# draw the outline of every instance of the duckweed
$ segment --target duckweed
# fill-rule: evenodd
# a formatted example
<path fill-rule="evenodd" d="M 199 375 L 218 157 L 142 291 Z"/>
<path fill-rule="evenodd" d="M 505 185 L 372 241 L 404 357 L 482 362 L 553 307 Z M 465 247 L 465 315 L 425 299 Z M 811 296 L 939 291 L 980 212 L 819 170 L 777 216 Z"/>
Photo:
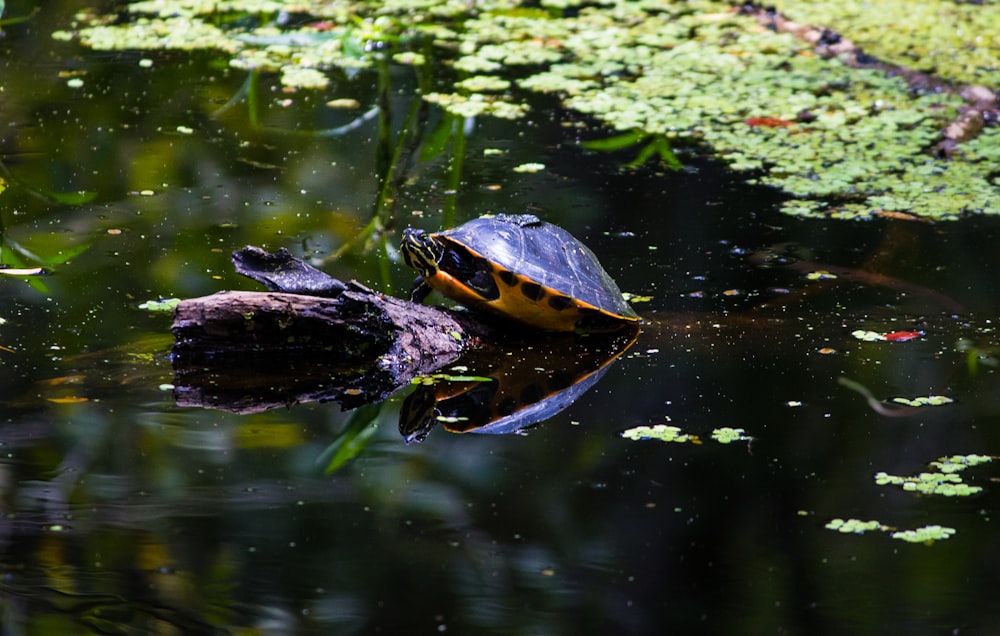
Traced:
<path fill-rule="evenodd" d="M 745 430 L 741 428 L 722 427 L 712 431 L 711 438 L 721 444 L 727 444 L 738 441 L 744 441 L 751 438 L 745 434 Z"/>
<path fill-rule="evenodd" d="M 981 492 L 983 488 L 966 484 L 959 473 L 968 468 L 993 461 L 991 456 L 972 454 L 941 457 L 928 465 L 935 471 L 922 472 L 913 476 L 901 476 L 880 472 L 875 475 L 875 482 L 879 485 L 896 485 L 906 491 L 929 495 L 952 497 L 969 496 Z"/>
<path fill-rule="evenodd" d="M 655 439 L 666 442 L 677 442 L 682 443 L 696 440 L 697 437 L 682 432 L 680 428 L 676 426 L 661 424 L 650 426 L 639 426 L 624 431 L 620 434 L 624 438 L 634 440 L 646 440 Z"/>
<path fill-rule="evenodd" d="M 862 534 L 872 531 L 883 531 L 888 528 L 876 520 L 864 521 L 856 519 L 845 519 L 836 518 L 827 523 L 825 527 L 845 534 Z"/>
<path fill-rule="evenodd" d="M 930 545 L 936 541 L 944 540 L 950 538 L 956 533 L 956 529 L 937 525 L 930 525 L 912 530 L 898 531 L 891 534 L 892 538 L 912 543 L 921 543 Z"/>
<path fill-rule="evenodd" d="M 262 0 L 155 0 L 128 5 L 131 19 L 119 25 L 107 17 L 86 17 L 90 24 L 73 33 L 57 32 L 57 39 L 75 38 L 94 49 L 211 49 L 229 57 L 232 68 L 277 72 L 286 86 L 323 91 L 329 69 L 366 67 L 386 53 L 399 64 L 424 64 L 431 53 L 450 63 L 453 76 L 423 98 L 460 117 L 522 118 L 529 110 L 521 98 L 526 91 L 559 95 L 564 107 L 590 116 L 612 130 L 661 136 L 673 149 L 714 154 L 750 183 L 779 189 L 788 196 L 781 210 L 788 215 L 856 219 L 898 214 L 949 221 L 969 214 L 1000 214 L 1000 190 L 996 186 L 994 168 L 1000 160 L 1000 127 L 987 128 L 943 159 L 932 150 L 965 102 L 952 91 L 917 91 L 901 78 L 820 57 L 807 42 L 765 28 L 727 3 L 703 0 L 685 2 L 545 0 L 540 8 L 514 0 L 485 0 L 472 7 L 462 0 L 395 0 L 296 3 L 296 11 L 316 20 L 287 28 L 281 20 L 288 3 Z M 993 26 L 1000 21 L 1000 5 L 885 0 L 875 12 L 858 0 L 818 3 L 790 0 L 776 4 L 793 20 L 832 27 L 886 60 L 936 74 L 948 81 L 1000 85 L 1000 50 Z M 913 27 L 885 30 L 886 21 Z"/>

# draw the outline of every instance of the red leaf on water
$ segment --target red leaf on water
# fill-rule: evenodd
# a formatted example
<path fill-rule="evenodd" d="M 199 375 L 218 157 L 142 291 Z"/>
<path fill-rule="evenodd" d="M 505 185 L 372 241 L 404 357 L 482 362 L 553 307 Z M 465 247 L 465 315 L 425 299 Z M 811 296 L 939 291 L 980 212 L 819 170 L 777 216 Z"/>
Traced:
<path fill-rule="evenodd" d="M 771 117 L 752 117 L 750 118 L 745 118 L 744 121 L 747 125 L 754 127 L 788 127 L 793 125 L 797 122 Z"/>
<path fill-rule="evenodd" d="M 918 331 L 899 331 L 897 332 L 892 332 L 885 334 L 884 339 L 889 341 L 898 342 L 906 341 L 918 338 L 925 334 L 924 332 Z"/>

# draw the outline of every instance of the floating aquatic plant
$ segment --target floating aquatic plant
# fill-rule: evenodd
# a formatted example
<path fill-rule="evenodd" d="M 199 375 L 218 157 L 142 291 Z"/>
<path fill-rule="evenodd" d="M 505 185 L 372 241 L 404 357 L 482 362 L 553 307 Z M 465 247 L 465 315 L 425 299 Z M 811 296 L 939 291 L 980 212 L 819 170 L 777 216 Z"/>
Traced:
<path fill-rule="evenodd" d="M 836 518 L 827 523 L 824 527 L 845 534 L 864 534 L 870 532 L 877 532 L 890 533 L 891 538 L 912 543 L 921 543 L 930 545 L 937 541 L 944 540 L 952 537 L 957 531 L 953 528 L 936 525 L 930 525 L 910 530 L 898 530 L 875 520 L 864 521 L 856 519 L 844 519 Z"/>
<path fill-rule="evenodd" d="M 658 440 L 667 442 L 702 444 L 702 439 L 697 435 L 683 432 L 680 427 L 664 424 L 638 426 L 628 429 L 620 433 L 623 438 L 639 441 L 644 440 Z M 712 431 L 711 438 L 721 444 L 727 444 L 737 441 L 744 441 L 753 439 L 741 428 L 720 427 Z"/>
<path fill-rule="evenodd" d="M 958 473 L 972 467 L 994 461 L 992 456 L 976 454 L 944 456 L 928 464 L 933 469 L 913 476 L 899 476 L 881 472 L 875 474 L 875 480 L 878 485 L 896 485 L 909 492 L 948 497 L 960 497 L 973 495 L 982 491 L 981 487 L 968 485 Z M 838 518 L 830 521 L 825 527 L 842 533 L 862 534 L 871 531 L 891 532 L 891 538 L 912 543 L 921 543 L 929 545 L 936 541 L 948 539 L 956 533 L 956 529 L 937 525 L 930 525 L 910 530 L 899 530 L 876 521 L 862 521 L 855 519 L 846 520 Z"/>
<path fill-rule="evenodd" d="M 909 492 L 950 497 L 968 496 L 980 492 L 982 488 L 965 484 L 960 476 L 953 473 L 923 472 L 913 476 L 899 476 L 880 472 L 875 475 L 875 480 L 877 485 L 896 485 Z"/>
<path fill-rule="evenodd" d="M 991 456 L 971 454 L 973 455 L 941 457 L 928 465 L 935 471 L 927 471 L 911 476 L 901 476 L 880 472 L 875 475 L 875 480 L 878 485 L 896 485 L 907 491 L 930 495 L 953 497 L 969 496 L 981 492 L 982 487 L 966 484 L 959 473 L 967 468 L 993 461 Z"/>
<path fill-rule="evenodd" d="M 877 10 L 860 2 L 781 2 L 779 7 L 801 21 L 832 26 L 890 61 L 940 75 L 933 90 L 920 90 L 899 75 L 876 68 L 858 68 L 816 53 L 812 44 L 762 26 L 727 3 L 704 0 L 681 2 L 547 0 L 541 8 L 513 0 L 485 0 L 473 6 L 457 0 L 384 0 L 368 2 L 283 2 L 258 0 L 156 1 L 130 4 L 131 21 L 118 25 L 101 16 L 81 16 L 88 27 L 55 34 L 100 49 L 212 49 L 229 56 L 232 67 L 281 72 L 281 82 L 297 88 L 324 89 L 320 76 L 330 69 L 363 67 L 387 52 L 397 63 L 424 64 L 432 54 L 452 68 L 442 88 L 423 97 L 456 116 L 517 118 L 529 111 L 521 96 L 527 91 L 557 94 L 565 107 L 593 117 L 611 129 L 651 140 L 642 150 L 642 160 L 655 157 L 668 164 L 679 147 L 712 153 L 754 183 L 781 189 L 789 196 L 782 208 L 789 215 L 858 218 L 885 216 L 947 220 L 970 214 L 1000 214 L 1000 194 L 994 168 L 1000 161 L 1000 127 L 987 127 L 965 139 L 945 159 L 932 150 L 966 104 L 956 90 L 940 90 L 949 81 L 1000 85 L 1000 45 L 992 35 L 1000 18 L 999 4 L 912 3 L 899 0 L 880 2 Z M 315 20 L 285 22 L 289 9 Z M 886 31 L 886 19 L 915 28 Z"/>
<path fill-rule="evenodd" d="M 745 441 L 751 439 L 750 437 L 746 435 L 745 430 L 740 428 L 721 427 L 723 428 L 714 429 L 711 435 L 712 439 L 722 444 L 727 444 L 738 441 Z"/>
<path fill-rule="evenodd" d="M 913 407 L 930 406 L 938 406 L 953 403 L 953 399 L 946 396 L 932 395 L 930 396 L 921 396 L 914 398 L 910 398 L 896 397 L 892 399 L 893 402 Z"/>
<path fill-rule="evenodd" d="M 640 426 L 631 428 L 622 432 L 621 437 L 633 440 L 647 440 L 654 439 L 666 442 L 677 442 L 681 443 L 698 441 L 697 436 L 692 435 L 685 433 L 678 427 L 670 425 L 660 424 L 650 426 Z"/>
<path fill-rule="evenodd" d="M 825 527 L 845 534 L 862 534 L 872 531 L 885 531 L 890 528 L 875 520 L 863 521 L 856 519 L 846 519 L 836 518 L 827 523 Z"/>
<path fill-rule="evenodd" d="M 952 537 L 957 531 L 953 528 L 936 525 L 930 525 L 912 530 L 898 531 L 891 534 L 892 538 L 912 543 L 921 543 L 929 545 L 937 541 L 944 540 Z"/>

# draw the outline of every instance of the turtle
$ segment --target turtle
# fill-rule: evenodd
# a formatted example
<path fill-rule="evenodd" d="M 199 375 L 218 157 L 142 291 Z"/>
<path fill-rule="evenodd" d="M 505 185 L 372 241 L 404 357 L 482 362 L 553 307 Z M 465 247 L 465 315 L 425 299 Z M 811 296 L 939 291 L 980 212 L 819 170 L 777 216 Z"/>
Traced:
<path fill-rule="evenodd" d="M 412 228 L 405 229 L 400 247 L 404 262 L 419 272 L 410 299 L 421 303 L 433 289 L 464 306 L 544 331 L 584 332 L 611 331 L 640 321 L 612 277 L 605 271 L 592 251 L 567 231 L 529 214 L 513 215 L 499 214 L 479 217 L 451 230 L 434 233 Z"/>

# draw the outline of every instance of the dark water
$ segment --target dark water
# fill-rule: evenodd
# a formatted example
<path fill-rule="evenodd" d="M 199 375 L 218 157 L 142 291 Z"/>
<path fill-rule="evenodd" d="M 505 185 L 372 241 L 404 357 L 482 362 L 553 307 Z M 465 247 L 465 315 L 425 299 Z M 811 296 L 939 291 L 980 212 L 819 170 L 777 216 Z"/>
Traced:
<path fill-rule="evenodd" d="M 176 406 L 172 390 L 170 318 L 138 310 L 142 301 L 260 287 L 234 274 L 228 254 L 246 244 L 326 257 L 367 223 L 378 190 L 376 122 L 335 138 L 292 132 L 343 125 L 352 117 L 322 107 L 333 96 L 373 100 L 373 74 L 338 84 L 323 96 L 273 93 L 265 77 L 264 133 L 251 127 L 244 106 L 217 113 L 247 78 L 202 55 L 97 54 L 47 37 L 71 21 L 71 6 L 7 29 L 2 51 L 0 149 L 8 188 L 0 197 L 4 263 L 48 264 L 43 288 L 0 276 L 0 602 L 3 634 L 344 633 L 617 634 L 699 633 L 990 634 L 999 631 L 996 465 L 971 468 L 961 476 L 984 490 L 972 497 L 921 496 L 874 482 L 876 472 L 915 476 L 940 456 L 1000 453 L 996 371 L 998 225 L 980 218 L 940 226 L 897 221 L 861 224 L 781 217 L 776 194 L 746 187 L 709 162 L 690 158 L 682 173 L 621 172 L 616 157 L 587 155 L 576 143 L 603 133 L 543 102 L 525 122 L 476 121 L 469 135 L 457 198 L 459 221 L 487 211 L 532 211 L 585 239 L 625 290 L 653 297 L 637 307 L 646 321 L 638 341 L 575 403 L 525 435 L 458 435 L 436 428 L 422 443 L 405 445 L 396 427 L 405 389 L 383 404 L 362 450 L 330 476 L 323 470 L 351 415 L 332 404 L 303 404 L 247 416 Z M 448 201 L 447 157 L 416 163 L 397 200 L 398 226 L 437 227 Z M 326 264 L 329 273 L 402 295 L 412 275 L 397 261 L 385 281 L 373 251 Z M 952 538 L 929 545 L 905 543 L 882 531 L 848 536 L 823 527 L 833 518 L 873 519 L 902 530 L 937 524 L 956 529 Z M 845 376 L 866 386 L 878 398 L 947 395 L 956 403 L 882 416 L 836 380 Z M 669 423 L 699 437 L 700 444 L 624 440 L 625 428 Z M 924 332 L 910 342 L 862 342 L 850 334 L 856 330 Z M 717 427 L 743 428 L 754 439 L 723 445 L 710 439 Z M 396 119 L 408 105 L 408 75 L 399 69 Z M 548 166 L 540 174 L 520 175 L 510 169 L 531 160 Z M 87 203 L 60 203 L 58 193 L 93 192 Z M 840 275 L 836 280 L 809 281 L 804 273 L 824 268 Z M 67 73 L 79 73 L 83 87 L 67 86 Z"/>

